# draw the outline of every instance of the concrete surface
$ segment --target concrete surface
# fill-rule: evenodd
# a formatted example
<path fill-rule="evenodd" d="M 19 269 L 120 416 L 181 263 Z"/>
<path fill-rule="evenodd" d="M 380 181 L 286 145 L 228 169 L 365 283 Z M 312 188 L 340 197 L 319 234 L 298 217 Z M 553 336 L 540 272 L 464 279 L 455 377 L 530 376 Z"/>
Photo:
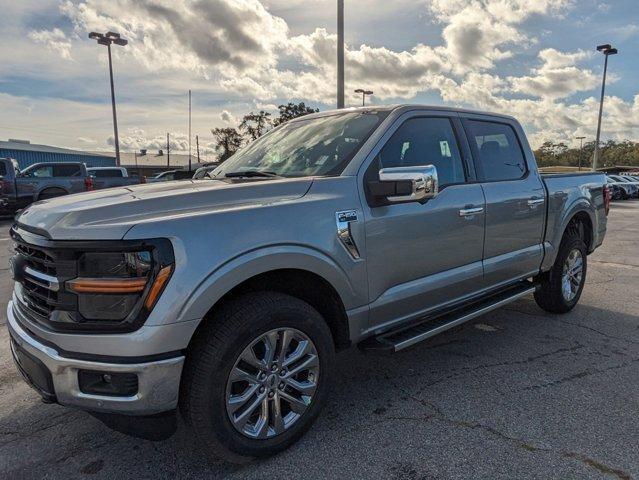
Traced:
<path fill-rule="evenodd" d="M 363 355 L 355 349 L 339 355 L 332 399 L 313 429 L 297 445 L 277 457 L 239 467 L 207 460 L 183 426 L 171 440 L 157 443 L 133 439 L 111 431 L 86 413 L 40 403 L 38 396 L 23 383 L 10 361 L 7 329 L 0 327 L 0 478 L 137 478 L 379 478 L 404 479 L 453 478 L 600 478 L 625 479 L 639 477 L 639 201 L 616 203 L 610 216 L 609 232 L 604 246 L 589 258 L 588 282 L 578 308 L 563 317 L 543 313 L 530 297 L 394 356 Z M 11 284 L 6 267 L 10 246 L 7 221 L 0 226 L 0 303 L 9 300 Z M 0 323 L 6 323 L 4 311 L 0 312 Z"/>

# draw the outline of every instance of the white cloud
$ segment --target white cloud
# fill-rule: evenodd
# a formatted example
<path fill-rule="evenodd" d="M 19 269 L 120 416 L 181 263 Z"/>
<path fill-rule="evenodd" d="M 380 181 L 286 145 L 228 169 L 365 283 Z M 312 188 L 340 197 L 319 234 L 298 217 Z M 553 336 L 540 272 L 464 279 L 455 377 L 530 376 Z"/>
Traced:
<path fill-rule="evenodd" d="M 223 110 L 220 114 L 219 116 L 222 121 L 227 124 L 235 124 L 236 120 L 232 113 L 227 110 Z"/>
<path fill-rule="evenodd" d="M 45 45 L 48 49 L 56 52 L 63 58 L 69 60 L 71 59 L 71 41 L 66 36 L 64 32 L 58 28 L 54 28 L 53 30 L 42 30 L 29 32 L 28 37 L 33 41 Z"/>
<path fill-rule="evenodd" d="M 597 86 L 599 79 L 591 70 L 577 68 L 576 63 L 580 60 L 590 57 L 590 53 L 582 51 L 571 53 L 563 53 L 551 48 L 540 50 L 538 57 L 542 62 L 542 67 L 532 69 L 532 76 L 508 77 L 512 85 L 512 91 L 540 98 L 562 98 L 578 92 L 591 90 Z"/>
<path fill-rule="evenodd" d="M 193 87 L 195 93 L 224 101 L 221 112 L 201 111 L 194 96 L 194 121 L 200 133 L 208 132 L 211 127 L 233 125 L 243 113 L 267 104 L 270 111 L 278 104 L 293 100 L 332 105 L 335 97 L 336 55 L 336 35 L 320 25 L 333 24 L 335 0 L 316 0 L 312 5 L 306 0 L 63 0 L 61 10 L 71 27 L 29 32 L 32 43 L 26 60 L 14 59 L 21 72 L 43 71 L 52 83 L 59 74 L 67 85 L 75 81 L 83 96 L 104 98 L 104 67 L 96 64 L 96 45 L 86 39 L 88 31 L 116 30 L 131 42 L 125 49 L 114 49 L 123 149 L 162 149 L 166 131 L 184 131 L 186 106 L 182 93 Z M 432 20 L 429 33 L 416 41 L 389 45 L 372 41 L 357 44 L 351 31 L 346 51 L 347 102 L 358 103 L 351 90 L 364 87 L 374 90 L 373 102 L 408 101 L 418 96 L 439 97 L 446 103 L 509 113 L 522 119 L 535 142 L 549 136 L 570 138 L 577 131 L 592 136 L 596 119 L 598 74 L 583 66 L 590 58 L 584 51 L 564 52 L 547 48 L 536 52 L 539 32 L 529 27 L 536 16 L 560 16 L 570 12 L 575 0 L 399 0 L 395 2 L 363 0 L 357 4 L 358 15 L 374 18 L 382 29 L 395 12 L 409 10 Z M 639 135 L 639 100 L 610 97 L 606 101 L 604 133 L 616 138 Z M 111 127 L 107 107 L 98 104 L 57 102 L 80 110 L 87 122 L 72 137 L 106 138 Z M 42 44 L 66 58 L 75 58 L 61 69 L 39 52 Z M 305 29 L 296 24 L 294 29 L 271 11 L 275 10 L 289 18 L 304 18 Z M 537 58 L 518 75 L 504 75 L 504 68 L 512 65 L 520 69 L 537 52 Z M 45 100 L 39 99 L 28 103 L 45 126 L 48 118 L 39 115 Z M 186 149 L 187 136 L 175 133 L 175 150 Z M 52 108 L 50 113 L 78 127 L 79 123 L 66 111 L 56 115 Z M 573 93 L 592 92 L 592 96 L 576 101 Z M 636 35 L 637 25 L 629 24 L 626 35 Z M 104 49 L 100 49 L 99 62 L 105 62 Z M 211 140 L 201 136 L 201 146 Z M 145 130 L 127 130 L 134 125 Z M 25 112 L 27 100 L 20 103 Z"/>

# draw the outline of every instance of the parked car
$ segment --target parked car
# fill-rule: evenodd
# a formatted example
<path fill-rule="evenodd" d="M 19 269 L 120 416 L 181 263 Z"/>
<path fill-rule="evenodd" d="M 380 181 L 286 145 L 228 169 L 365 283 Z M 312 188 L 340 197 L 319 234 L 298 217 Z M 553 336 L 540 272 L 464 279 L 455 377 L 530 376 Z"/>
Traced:
<path fill-rule="evenodd" d="M 215 163 L 217 164 L 208 165 L 198 168 L 192 178 L 195 179 L 202 179 L 209 178 L 207 174 L 213 171 L 218 167 L 219 163 Z"/>
<path fill-rule="evenodd" d="M 632 184 L 637 190 L 637 195 L 639 198 L 639 178 L 629 175 L 619 175 L 624 179 L 629 183 Z"/>
<path fill-rule="evenodd" d="M 9 158 L 0 158 L 0 174 L 1 178 L 0 203 L 0 212 L 4 214 L 10 214 L 36 201 L 80 192 L 93 190 L 93 181 L 84 163 L 66 162 L 62 163 L 37 163 L 21 171 L 16 160 Z"/>
<path fill-rule="evenodd" d="M 171 170 L 169 171 L 162 172 L 156 176 L 147 178 L 148 183 L 162 182 L 167 181 L 191 179 L 193 175 L 193 171 L 185 170 Z"/>
<path fill-rule="evenodd" d="M 130 177 L 126 168 L 124 167 L 89 167 L 87 170 L 89 174 L 93 179 L 93 184 L 95 190 L 120 186 L 132 185 L 145 182 L 145 179 L 136 176 Z"/>
<path fill-rule="evenodd" d="M 639 196 L 639 188 L 629 180 L 619 175 L 609 175 L 612 179 L 616 181 L 618 185 L 624 190 L 623 199 L 633 198 Z"/>
<path fill-rule="evenodd" d="M 625 195 L 625 191 L 622 187 L 617 184 L 619 183 L 610 177 L 611 176 L 606 175 L 606 180 L 611 196 L 611 200 L 619 200 L 623 199 Z"/>
<path fill-rule="evenodd" d="M 7 323 L 18 368 L 46 401 L 90 411 L 118 430 L 148 436 L 150 421 L 161 419 L 151 432 L 168 436 L 175 427 L 175 410 L 179 408 L 199 445 L 215 455 L 234 460 L 273 455 L 294 443 L 310 428 L 328 398 L 336 351 L 355 345 L 366 351 L 397 352 L 531 293 L 541 309 L 558 314 L 570 311 L 578 303 L 586 278 L 588 257 L 604 240 L 610 198 L 603 173 L 539 174 L 532 150 L 519 123 L 513 117 L 440 107 L 400 106 L 340 110 L 312 114 L 277 127 L 222 163 L 213 181 L 149 184 L 86 194 L 71 201 L 63 197 L 35 204 L 19 215 L 10 233 L 17 247 L 12 265 L 16 288 L 7 309 Z M 146 429 L 134 431 L 141 415 Z"/>

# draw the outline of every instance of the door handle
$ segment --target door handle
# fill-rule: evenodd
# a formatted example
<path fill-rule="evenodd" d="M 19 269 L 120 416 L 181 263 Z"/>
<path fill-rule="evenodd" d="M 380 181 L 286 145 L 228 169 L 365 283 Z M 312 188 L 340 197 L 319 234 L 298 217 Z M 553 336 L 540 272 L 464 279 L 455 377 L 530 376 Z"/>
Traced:
<path fill-rule="evenodd" d="M 484 207 L 471 207 L 473 208 L 468 208 L 460 209 L 459 212 L 459 216 L 461 217 L 470 216 L 481 213 L 484 211 Z"/>
<path fill-rule="evenodd" d="M 530 207 L 533 207 L 539 204 L 543 204 L 545 201 L 545 199 L 543 198 L 532 198 L 527 201 L 527 205 Z"/>

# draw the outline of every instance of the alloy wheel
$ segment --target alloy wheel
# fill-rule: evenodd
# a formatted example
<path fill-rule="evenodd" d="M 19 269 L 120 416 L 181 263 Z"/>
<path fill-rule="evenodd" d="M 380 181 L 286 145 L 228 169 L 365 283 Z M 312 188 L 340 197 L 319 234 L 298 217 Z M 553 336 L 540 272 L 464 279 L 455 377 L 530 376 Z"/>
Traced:
<path fill-rule="evenodd" d="M 310 406 L 318 385 L 319 375 L 319 360 L 316 347 L 308 336 L 299 330 L 291 328 L 278 328 L 265 333 L 254 340 L 244 349 L 236 360 L 228 378 L 226 390 L 226 407 L 228 416 L 235 429 L 248 437 L 256 439 L 267 439 L 283 433 L 296 423 Z"/>
<path fill-rule="evenodd" d="M 577 294 L 581 285 L 583 278 L 583 259 L 581 251 L 578 249 L 572 249 L 563 265 L 562 276 L 562 293 L 565 300 L 569 302 L 573 300 Z"/>

